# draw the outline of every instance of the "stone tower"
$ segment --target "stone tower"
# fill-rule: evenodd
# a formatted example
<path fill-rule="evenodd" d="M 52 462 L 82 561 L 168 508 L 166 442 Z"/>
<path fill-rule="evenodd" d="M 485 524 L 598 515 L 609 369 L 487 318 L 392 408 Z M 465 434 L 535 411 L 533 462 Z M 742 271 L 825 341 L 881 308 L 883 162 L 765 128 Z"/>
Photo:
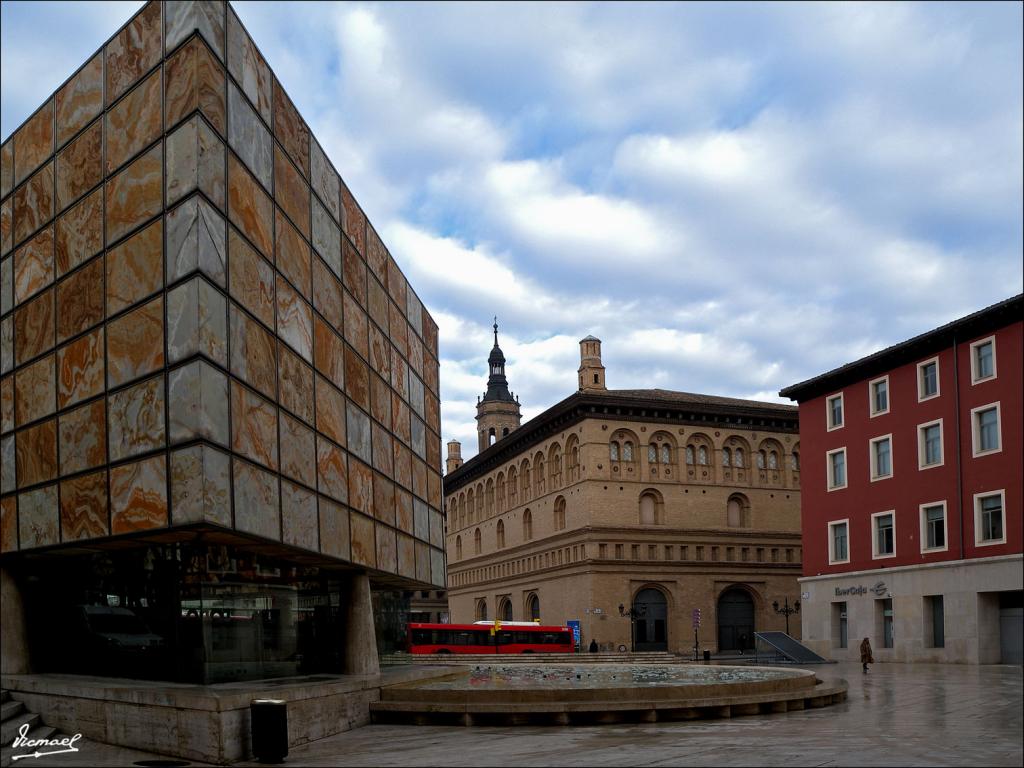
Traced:
<path fill-rule="evenodd" d="M 488 359 L 489 373 L 487 390 L 477 405 L 477 413 L 479 448 L 481 452 L 520 426 L 521 418 L 520 403 L 509 391 L 505 371 L 505 358 L 498 344 L 498 326 L 495 318 L 494 329 L 494 344 Z"/>
<path fill-rule="evenodd" d="M 461 455 L 461 443 L 453 439 L 447 443 L 448 453 L 446 460 L 446 474 L 450 474 L 462 466 L 463 462 Z"/>
<path fill-rule="evenodd" d="M 593 336 L 589 335 L 580 341 L 580 351 L 581 363 L 578 370 L 580 391 L 606 390 L 605 369 L 601 360 L 601 341 Z"/>

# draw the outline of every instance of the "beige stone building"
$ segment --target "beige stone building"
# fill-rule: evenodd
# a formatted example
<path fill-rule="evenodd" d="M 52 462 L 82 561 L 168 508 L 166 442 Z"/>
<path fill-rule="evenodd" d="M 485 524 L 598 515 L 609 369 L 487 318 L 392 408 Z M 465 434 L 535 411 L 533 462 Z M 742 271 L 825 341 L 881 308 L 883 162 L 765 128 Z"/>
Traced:
<path fill-rule="evenodd" d="M 517 418 L 491 433 L 492 401 L 511 402 L 496 333 L 487 392 L 478 405 L 481 452 L 463 464 L 459 443 L 450 441 L 444 493 L 450 617 L 456 623 L 485 619 L 538 620 L 549 625 L 579 620 L 584 648 L 594 639 L 602 649 L 666 650 L 688 654 L 694 650 L 693 610 L 701 609 L 700 650 L 729 651 L 754 647 L 754 631 L 786 629 L 786 618 L 773 610 L 773 602 L 796 601 L 801 564 L 798 423 L 795 407 L 665 390 L 607 390 L 599 340 L 589 336 L 581 341 L 580 389 L 522 426 Z M 791 634 L 799 638 L 799 619 L 790 621 Z"/>

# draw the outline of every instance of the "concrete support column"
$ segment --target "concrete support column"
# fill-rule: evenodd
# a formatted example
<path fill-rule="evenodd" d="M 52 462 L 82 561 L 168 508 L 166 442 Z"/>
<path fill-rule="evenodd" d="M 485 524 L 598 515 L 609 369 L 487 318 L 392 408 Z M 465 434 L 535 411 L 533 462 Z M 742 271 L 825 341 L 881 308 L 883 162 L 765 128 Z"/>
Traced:
<path fill-rule="evenodd" d="M 346 626 L 345 649 L 345 673 L 356 675 L 377 675 L 380 670 L 376 641 L 370 581 L 366 572 L 352 576 L 351 581 Z"/>
<path fill-rule="evenodd" d="M 0 623 L 3 627 L 3 641 L 0 645 L 0 674 L 25 674 L 31 672 L 24 605 L 20 589 L 9 569 L 0 568 Z"/>

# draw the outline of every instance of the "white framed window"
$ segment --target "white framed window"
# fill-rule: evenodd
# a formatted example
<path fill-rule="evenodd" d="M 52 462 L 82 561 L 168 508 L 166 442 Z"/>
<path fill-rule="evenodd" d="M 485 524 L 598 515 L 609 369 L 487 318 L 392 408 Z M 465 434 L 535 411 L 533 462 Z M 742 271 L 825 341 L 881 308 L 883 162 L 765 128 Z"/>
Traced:
<path fill-rule="evenodd" d="M 939 419 L 918 426 L 918 447 L 919 469 L 927 469 L 944 465 L 943 438 L 943 420 Z"/>
<path fill-rule="evenodd" d="M 840 393 L 826 398 L 826 409 L 827 431 L 831 431 L 837 429 L 842 428 L 844 424 L 844 395 Z"/>
<path fill-rule="evenodd" d="M 828 523 L 829 564 L 834 564 L 847 563 L 850 561 L 849 550 L 849 519 L 845 519 Z"/>
<path fill-rule="evenodd" d="M 984 546 L 1006 543 L 1005 514 L 1005 490 L 1000 490 L 974 494 L 975 522 L 975 542 L 977 546 Z"/>
<path fill-rule="evenodd" d="M 895 557 L 895 510 L 882 512 L 871 514 L 872 538 L 872 559 L 881 559 Z"/>
<path fill-rule="evenodd" d="M 869 404 L 870 416 L 873 417 L 888 413 L 890 409 L 889 402 L 889 376 L 888 375 L 869 381 Z"/>
<path fill-rule="evenodd" d="M 948 550 L 946 501 L 945 500 L 921 504 L 919 508 L 920 516 L 920 548 L 922 553 L 940 552 Z"/>
<path fill-rule="evenodd" d="M 995 335 L 979 340 L 971 344 L 972 384 L 980 383 L 997 377 L 996 362 Z"/>
<path fill-rule="evenodd" d="M 919 402 L 939 396 L 940 392 L 939 371 L 939 360 L 937 356 L 918 364 L 917 368 L 918 376 L 918 398 Z"/>
<path fill-rule="evenodd" d="M 870 439 L 870 464 L 872 481 L 893 477 L 893 463 L 892 434 Z"/>
<path fill-rule="evenodd" d="M 827 452 L 826 462 L 827 480 L 827 490 L 830 491 L 845 488 L 847 484 L 846 448 L 844 447 Z"/>
<path fill-rule="evenodd" d="M 1001 430 L 1000 403 L 996 402 L 974 408 L 971 411 L 973 453 L 975 457 L 1001 452 Z"/>

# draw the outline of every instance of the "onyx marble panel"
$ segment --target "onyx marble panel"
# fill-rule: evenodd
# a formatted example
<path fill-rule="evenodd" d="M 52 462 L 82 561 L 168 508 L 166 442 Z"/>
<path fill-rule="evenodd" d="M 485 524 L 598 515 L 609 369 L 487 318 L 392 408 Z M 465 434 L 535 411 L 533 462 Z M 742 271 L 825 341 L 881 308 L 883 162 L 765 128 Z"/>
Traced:
<path fill-rule="evenodd" d="M 198 276 L 170 290 L 167 295 L 167 340 L 169 361 L 173 363 L 197 354 L 201 354 L 225 367 L 227 363 L 227 310 L 225 297 L 206 280 Z"/>
<path fill-rule="evenodd" d="M 316 493 L 288 481 L 284 479 L 281 484 L 282 526 L 282 538 L 285 543 L 311 550 L 318 551 L 318 522 Z"/>
<path fill-rule="evenodd" d="M 309 188 L 301 174 L 295 167 L 280 148 L 275 145 L 274 154 L 274 193 L 276 202 L 289 217 L 292 223 L 302 232 L 305 237 L 309 237 L 310 231 L 310 195 Z"/>
<path fill-rule="evenodd" d="M 46 487 L 20 494 L 18 498 L 18 524 L 21 549 L 30 549 L 59 543 L 59 513 L 57 485 L 51 485 Z"/>
<path fill-rule="evenodd" d="M 110 470 L 111 533 L 116 534 L 166 527 L 168 522 L 167 477 L 166 455 L 162 453 L 139 461 L 117 466 Z"/>
<path fill-rule="evenodd" d="M 15 305 L 21 303 L 51 283 L 54 278 L 54 227 L 50 226 L 40 231 L 14 252 L 13 259 L 13 296 Z M 11 262 L 7 260 L 8 268 Z"/>
<path fill-rule="evenodd" d="M 108 315 L 114 314 L 153 294 L 163 285 L 163 220 L 157 220 L 106 254 L 106 298 Z"/>
<path fill-rule="evenodd" d="M 103 122 L 98 120 L 57 155 L 55 186 L 56 192 L 57 210 L 61 211 L 77 200 L 80 196 L 97 185 L 103 176 L 102 154 L 103 134 Z"/>
<path fill-rule="evenodd" d="M 281 473 L 311 487 L 316 486 L 316 456 L 314 431 L 300 421 L 283 412 L 280 416 L 280 451 Z"/>
<path fill-rule="evenodd" d="M 14 236 L 14 244 L 18 245 L 27 237 L 32 234 L 49 221 L 54 216 L 54 164 L 52 160 L 30 177 L 26 183 L 15 191 L 13 198 Z"/>
<path fill-rule="evenodd" d="M 225 221 L 215 209 L 201 197 L 193 196 L 186 200 L 168 213 L 166 217 L 166 260 L 167 282 L 171 283 L 195 271 L 200 271 L 218 285 L 224 286 L 226 269 L 226 236 Z"/>
<path fill-rule="evenodd" d="M 61 146 L 97 116 L 101 112 L 103 105 L 102 91 L 103 87 L 103 55 L 98 53 L 66 84 L 56 94 L 56 117 L 57 145 Z"/>
<path fill-rule="evenodd" d="M 255 179 L 233 155 L 229 155 L 228 166 L 228 183 L 229 219 L 263 254 L 269 257 L 273 255 L 273 203 L 268 195 L 257 183 Z"/>
<path fill-rule="evenodd" d="M 168 59 L 165 66 L 165 88 L 164 105 L 167 127 L 172 126 L 193 112 L 199 109 L 221 136 L 226 135 L 225 76 L 223 67 L 202 41 L 194 38 Z"/>
<path fill-rule="evenodd" d="M 56 400 L 55 372 L 54 368 L 55 356 L 50 354 L 18 370 L 15 374 L 16 425 L 20 426 L 52 414 L 55 410 Z"/>
<path fill-rule="evenodd" d="M 167 204 L 171 205 L 195 190 L 201 190 L 217 206 L 223 210 L 225 203 L 225 146 L 205 121 L 198 117 L 192 117 L 166 139 L 166 186 Z"/>
<path fill-rule="evenodd" d="M 311 425 L 314 420 L 314 370 L 279 342 L 280 365 L 278 371 L 278 378 L 281 406 Z"/>
<path fill-rule="evenodd" d="M 58 350 L 57 355 L 57 389 L 58 407 L 62 409 L 83 400 L 96 395 L 103 391 L 105 375 L 104 338 L 104 328 L 98 328 L 93 331 L 83 335 Z"/>
<path fill-rule="evenodd" d="M 60 474 L 65 475 L 102 465 L 106 462 L 106 417 L 104 400 L 102 398 L 62 414 L 59 419 L 60 455 Z"/>
<path fill-rule="evenodd" d="M 271 329 L 275 328 L 275 275 L 273 266 L 257 253 L 232 226 L 228 239 L 229 267 L 229 284 L 231 296 L 257 318 Z"/>
<path fill-rule="evenodd" d="M 232 450 L 241 455 L 272 470 L 278 469 L 278 423 L 276 406 L 233 380 L 231 384 L 231 412 Z"/>
<path fill-rule="evenodd" d="M 318 200 L 314 199 L 312 205 L 312 243 L 315 250 L 339 279 L 342 275 L 341 254 L 341 236 L 340 229 L 330 216 L 325 208 Z"/>
<path fill-rule="evenodd" d="M 235 525 L 238 530 L 254 534 L 269 539 L 280 540 L 279 480 L 277 476 L 239 459 L 233 459 L 234 492 L 235 506 Z"/>
<path fill-rule="evenodd" d="M 116 461 L 163 446 L 165 438 L 164 397 L 164 380 L 162 375 L 108 396 L 108 428 L 110 459 Z"/>
<path fill-rule="evenodd" d="M 170 372 L 168 379 L 168 393 L 169 435 L 172 444 L 199 438 L 203 438 L 226 446 L 229 442 L 229 419 L 230 403 L 228 379 L 226 375 L 203 360 L 195 360 Z"/>
<path fill-rule="evenodd" d="M 16 434 L 15 451 L 15 468 L 18 486 L 22 488 L 53 479 L 57 476 L 57 419 L 51 419 L 22 430 Z"/>
<path fill-rule="evenodd" d="M 349 511 L 344 507 L 321 496 L 319 500 L 319 537 L 320 549 L 322 553 L 335 556 L 346 560 L 350 559 L 350 530 Z"/>
<path fill-rule="evenodd" d="M 241 87 L 248 99 L 256 108 L 268 126 L 272 119 L 272 75 L 269 68 L 253 42 L 243 28 L 233 10 L 229 6 L 227 14 L 227 63 L 229 71 Z"/>
<path fill-rule="evenodd" d="M 311 254 L 310 247 L 279 209 L 275 209 L 275 235 L 276 265 L 278 269 L 298 290 L 308 300 L 311 295 Z"/>
<path fill-rule="evenodd" d="M 102 322 L 104 315 L 104 289 L 103 282 L 104 268 L 103 257 L 97 257 L 77 270 L 67 278 L 58 284 L 56 291 L 56 338 L 59 343 Z"/>
<path fill-rule="evenodd" d="M 123 94 L 160 60 L 162 54 L 161 3 L 152 0 L 106 46 L 106 103 L 109 105 Z"/>
<path fill-rule="evenodd" d="M 146 375 L 164 366 L 164 301 L 161 296 L 148 303 L 130 311 L 107 325 L 107 370 L 108 386 L 112 388 Z"/>
<path fill-rule="evenodd" d="M 162 147 L 158 144 L 130 164 L 107 182 L 105 191 L 106 207 L 106 243 L 111 244 L 162 210 Z"/>
<path fill-rule="evenodd" d="M 348 486 L 347 479 L 347 464 L 344 451 L 325 439 L 317 436 L 317 481 L 318 491 L 343 503 L 347 503 Z"/>
<path fill-rule="evenodd" d="M 97 189 L 59 217 L 56 224 L 55 241 L 55 260 L 57 277 L 65 274 L 86 261 L 101 250 L 103 246 L 104 193 L 102 189 Z"/>
<path fill-rule="evenodd" d="M 308 362 L 312 362 L 312 319 L 313 315 L 311 307 L 301 297 L 283 278 L 277 277 L 277 331 L 279 337 Z"/>
<path fill-rule="evenodd" d="M 106 536 L 108 532 L 108 515 L 107 474 L 105 470 L 63 481 L 60 485 L 61 538 L 64 542 Z"/>
<path fill-rule="evenodd" d="M 50 288 L 44 291 L 15 310 L 13 317 L 13 333 L 14 359 L 16 363 L 20 364 L 52 348 L 55 342 L 54 336 L 55 332 L 54 289 Z M 10 329 L 5 329 L 5 333 L 11 333 Z M 9 316 L 6 320 L 11 321 Z"/>
<path fill-rule="evenodd" d="M 230 361 L 231 371 L 270 399 L 276 399 L 276 361 L 274 337 L 261 326 L 232 304 L 230 308 Z"/>
<path fill-rule="evenodd" d="M 230 458 L 227 454 L 204 445 L 195 445 L 172 452 L 170 458 L 171 486 L 171 523 L 176 524 L 206 521 L 227 527 L 231 525 L 231 505 Z"/>
<path fill-rule="evenodd" d="M 223 58 L 225 39 L 225 3 L 212 0 L 169 0 L 165 4 L 165 47 L 168 52 L 197 30 L 202 35 L 219 57 Z"/>
<path fill-rule="evenodd" d="M 312 139 L 310 144 L 311 160 L 311 169 L 310 178 L 313 189 L 326 207 L 334 221 L 340 223 L 340 179 L 316 140 Z"/>
<path fill-rule="evenodd" d="M 30 117 L 15 133 L 12 140 L 14 163 L 13 177 L 15 186 L 19 184 L 53 153 L 55 147 L 54 140 L 54 100 L 48 100 L 45 105 Z"/>

